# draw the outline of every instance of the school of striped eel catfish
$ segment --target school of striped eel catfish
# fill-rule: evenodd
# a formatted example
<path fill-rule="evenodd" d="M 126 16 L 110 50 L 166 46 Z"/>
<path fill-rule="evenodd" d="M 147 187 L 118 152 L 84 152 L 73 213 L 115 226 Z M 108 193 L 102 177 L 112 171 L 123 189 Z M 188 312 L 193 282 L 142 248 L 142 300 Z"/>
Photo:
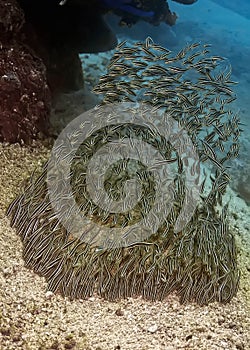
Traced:
<path fill-rule="evenodd" d="M 121 128 L 113 128 L 109 125 L 105 130 L 105 139 L 102 133 L 97 133 L 83 142 L 79 147 L 71 168 L 71 183 L 76 201 L 84 214 L 100 226 L 111 227 L 127 227 L 148 213 L 154 202 L 155 197 L 154 180 L 143 164 L 132 160 L 127 160 L 113 167 L 105 188 L 119 198 L 122 174 L 126 180 L 130 178 L 129 167 L 138 169 L 132 174 L 141 183 L 144 199 L 134 209 L 126 213 L 108 213 L 90 201 L 86 188 L 86 168 L 90 159 L 99 147 L 110 140 L 125 137 L 137 137 L 157 148 L 167 161 L 175 163 L 177 170 L 174 181 L 173 206 L 165 219 L 156 232 L 143 241 L 139 240 L 127 246 L 105 247 L 88 244 L 84 240 L 84 235 L 77 237 L 67 230 L 54 213 L 48 193 L 46 170 L 46 163 L 40 176 L 33 176 L 24 190 L 10 205 L 7 212 L 12 226 L 21 237 L 23 244 L 23 255 L 26 266 L 45 277 L 48 283 L 48 289 L 71 298 L 86 298 L 95 294 L 110 300 L 139 296 L 151 300 L 162 300 L 171 293 L 178 293 L 181 302 L 196 302 L 202 305 L 213 301 L 228 302 L 236 294 L 239 282 L 234 235 L 229 229 L 227 213 L 228 205 L 223 200 L 229 181 L 227 161 L 238 156 L 239 148 L 240 123 L 238 114 L 227 108 L 236 97 L 231 87 L 236 83 L 230 80 L 231 68 L 224 64 L 225 58 L 210 55 L 209 46 L 196 43 L 186 46 L 176 54 L 154 43 L 150 37 L 144 42 L 138 42 L 132 45 L 125 42 L 119 44 L 110 62 L 105 75 L 101 77 L 98 84 L 94 89 L 95 93 L 102 95 L 102 101 L 95 109 L 95 113 L 104 105 L 116 102 L 128 102 L 132 105 L 141 100 L 149 109 L 162 110 L 179 123 L 187 132 L 198 153 L 203 172 L 200 188 L 199 202 L 189 223 L 179 232 L 175 233 L 174 226 L 181 211 L 186 191 L 184 169 L 180 155 L 169 141 L 153 138 L 150 128 L 126 125 Z"/>

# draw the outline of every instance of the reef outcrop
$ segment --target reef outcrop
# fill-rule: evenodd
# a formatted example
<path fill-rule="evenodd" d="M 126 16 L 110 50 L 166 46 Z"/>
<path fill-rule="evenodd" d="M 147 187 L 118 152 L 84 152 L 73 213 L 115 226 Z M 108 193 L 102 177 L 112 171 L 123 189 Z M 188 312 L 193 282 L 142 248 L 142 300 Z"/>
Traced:
<path fill-rule="evenodd" d="M 117 45 L 116 35 L 105 21 L 103 15 L 110 11 L 121 18 L 120 23 L 129 26 L 141 20 L 157 25 L 163 22 L 173 26 L 177 17 L 175 13 L 170 11 L 167 0 L 157 0 L 127 1 L 121 0 L 95 0 L 90 2 L 85 0 L 9 0 L 0 3 L 0 43 L 1 47 L 0 60 L 0 141 L 17 142 L 27 142 L 41 134 L 48 134 L 48 122 L 51 106 L 57 99 L 58 95 L 82 89 L 84 81 L 79 53 L 96 53 L 111 50 Z M 174 0 L 186 4 L 192 3 L 196 0 Z"/>
<path fill-rule="evenodd" d="M 23 36 L 22 29 L 24 22 L 24 14 L 17 2 L 14 0 L 0 3 L 0 47 L 1 45 L 0 55 L 0 141 L 15 142 L 24 142 L 28 143 L 31 139 L 37 138 L 40 133 L 46 134 L 48 129 L 48 120 L 50 109 L 51 98 L 46 76 L 46 69 L 41 59 L 28 47 L 23 42 Z"/>
<path fill-rule="evenodd" d="M 41 135 L 48 135 L 49 125 L 49 117 L 52 103 L 60 93 L 82 89 L 83 85 L 83 76 L 81 63 L 78 54 L 82 52 L 97 52 L 109 50 L 117 45 L 117 38 L 102 18 L 101 11 L 94 10 L 94 4 L 89 5 L 74 1 L 68 3 L 61 7 L 58 1 L 39 0 L 35 2 L 27 0 L 10 0 L 0 4 L 0 43 L 1 47 L 0 60 L 0 142 L 22 142 L 27 143 Z"/>

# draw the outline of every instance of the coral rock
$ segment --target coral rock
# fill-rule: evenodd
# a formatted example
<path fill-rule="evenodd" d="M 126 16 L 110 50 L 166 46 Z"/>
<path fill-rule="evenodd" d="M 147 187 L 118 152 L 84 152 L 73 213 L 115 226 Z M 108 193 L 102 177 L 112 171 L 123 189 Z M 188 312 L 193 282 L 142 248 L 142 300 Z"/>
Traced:
<path fill-rule="evenodd" d="M 15 0 L 10 0 L 8 1 L 4 1 L 0 3 L 0 29 L 1 35 L 8 33 L 18 33 L 22 27 L 24 23 L 24 16 L 23 12 L 20 8 Z"/>
<path fill-rule="evenodd" d="M 12 44 L 2 44 L 2 49 L 0 53 L 0 141 L 13 142 L 19 142 L 21 141 L 28 142 L 32 139 L 36 138 L 39 132 L 46 133 L 48 128 L 48 119 L 50 108 L 50 94 L 46 80 L 45 67 L 40 59 L 39 59 L 27 48 L 14 41 Z"/>

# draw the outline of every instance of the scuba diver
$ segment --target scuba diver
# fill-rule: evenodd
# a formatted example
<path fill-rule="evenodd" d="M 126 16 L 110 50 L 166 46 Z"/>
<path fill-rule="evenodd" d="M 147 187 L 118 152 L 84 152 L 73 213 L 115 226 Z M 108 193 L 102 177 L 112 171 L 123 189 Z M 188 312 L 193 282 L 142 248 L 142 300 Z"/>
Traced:
<path fill-rule="evenodd" d="M 164 22 L 171 26 L 175 24 L 177 17 L 176 13 L 171 11 L 168 4 L 166 0 L 99 0 L 103 7 L 121 17 L 120 25 L 124 25 L 131 26 L 140 20 L 146 21 L 154 25 L 158 25 L 162 22 Z M 172 0 L 182 4 L 190 5 L 196 2 L 198 0 Z"/>

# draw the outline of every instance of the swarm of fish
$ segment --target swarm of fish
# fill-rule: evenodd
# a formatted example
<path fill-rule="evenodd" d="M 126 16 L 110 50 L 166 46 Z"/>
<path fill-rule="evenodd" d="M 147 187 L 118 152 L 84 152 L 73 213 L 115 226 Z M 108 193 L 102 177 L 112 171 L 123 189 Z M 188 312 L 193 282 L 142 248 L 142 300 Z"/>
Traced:
<path fill-rule="evenodd" d="M 180 212 L 186 190 L 180 158 L 176 157 L 178 169 L 173 207 L 156 234 L 144 241 L 139 241 L 125 247 L 118 247 L 107 249 L 97 248 L 76 237 L 62 225 L 54 213 L 50 202 L 46 181 L 47 164 L 39 177 L 31 179 L 29 184 L 9 207 L 7 214 L 22 239 L 26 266 L 43 275 L 48 280 L 48 289 L 73 298 L 87 298 L 95 293 L 110 300 L 141 295 L 146 299 L 155 300 L 162 300 L 170 293 L 176 292 L 180 297 L 181 302 L 194 301 L 200 304 L 216 301 L 227 302 L 236 294 L 239 280 L 239 272 L 237 268 L 234 235 L 230 232 L 227 220 L 227 205 L 222 202 L 230 179 L 226 164 L 227 160 L 237 157 L 239 150 L 240 118 L 227 107 L 236 97 L 231 88 L 234 82 L 230 80 L 231 70 L 223 65 L 224 58 L 209 55 L 209 45 L 193 44 L 187 46 L 175 55 L 167 49 L 156 44 L 149 38 L 144 42 L 139 42 L 133 45 L 120 43 L 110 62 L 107 73 L 100 80 L 94 91 L 103 96 L 101 106 L 116 102 L 135 102 L 142 101 L 155 110 L 162 109 L 184 128 L 198 151 L 199 157 L 205 170 L 201 186 L 200 201 L 190 222 L 179 234 L 174 231 L 174 226 Z M 154 199 L 154 181 L 141 165 L 142 183 L 149 182 L 144 187 L 144 194 L 152 192 L 144 206 L 138 206 L 135 214 L 115 217 L 111 214 L 102 219 L 97 207 L 85 205 L 88 201 L 85 184 L 82 178 L 83 170 L 76 161 L 72 167 L 72 184 L 75 195 L 85 214 L 104 225 L 121 225 L 126 226 L 151 205 Z M 89 159 L 85 154 L 97 143 L 88 141 L 79 149 L 78 158 Z M 114 176 L 112 181 L 106 184 L 119 196 L 118 188 Z M 171 156 L 174 150 L 167 144 L 165 154 Z M 102 135 L 94 138 L 103 143 Z M 148 132 L 141 127 L 141 134 Z M 114 169 L 118 175 L 122 172 Z"/>

